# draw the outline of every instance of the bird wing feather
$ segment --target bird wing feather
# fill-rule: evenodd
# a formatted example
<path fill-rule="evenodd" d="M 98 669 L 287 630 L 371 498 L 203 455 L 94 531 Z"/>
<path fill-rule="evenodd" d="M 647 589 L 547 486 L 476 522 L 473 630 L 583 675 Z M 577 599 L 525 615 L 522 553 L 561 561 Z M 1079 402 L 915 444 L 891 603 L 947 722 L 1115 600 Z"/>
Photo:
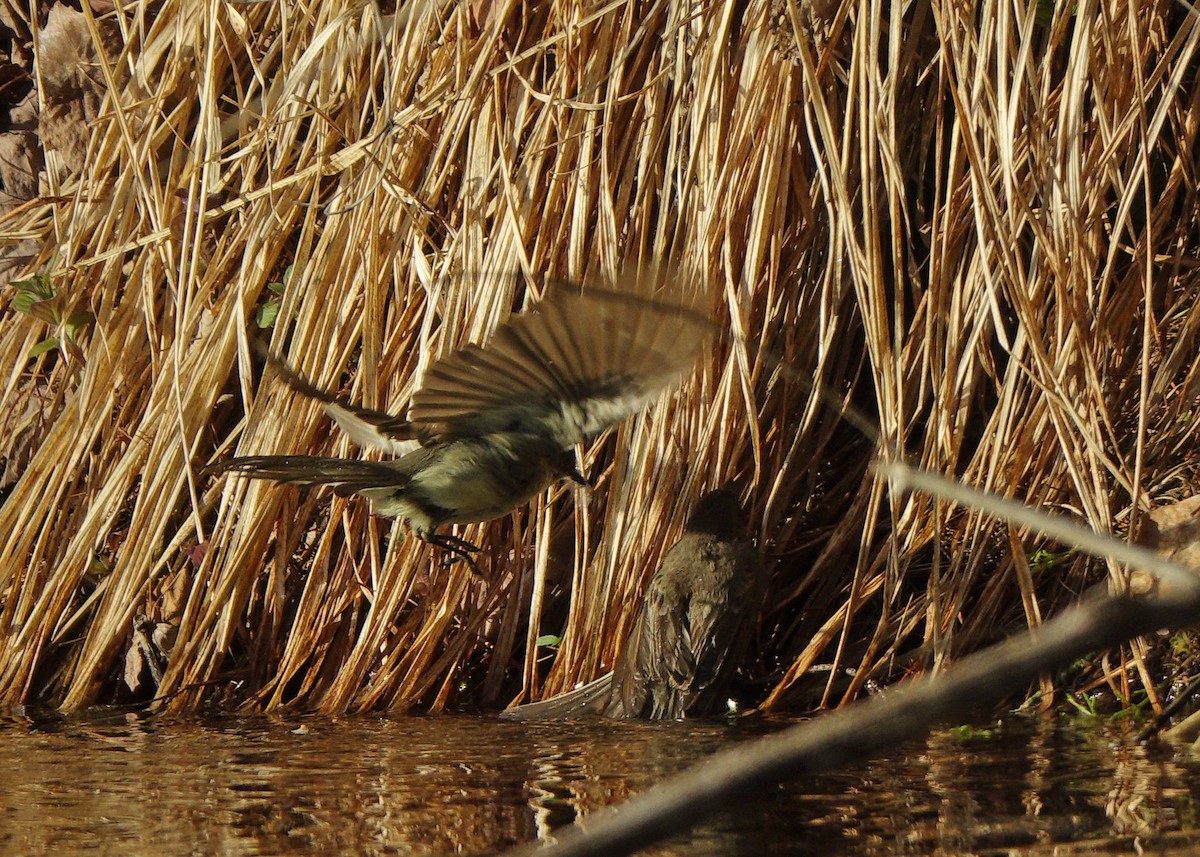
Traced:
<path fill-rule="evenodd" d="M 422 430 L 442 440 L 501 431 L 523 431 L 548 437 L 564 448 L 582 441 L 642 409 L 693 366 L 713 324 L 680 301 L 648 298 L 635 292 L 593 288 L 580 291 L 562 287 L 532 310 L 507 321 L 485 346 L 469 345 L 435 362 L 427 371 L 409 409 L 409 419 Z"/>
<path fill-rule="evenodd" d="M 403 455 L 413 450 L 419 443 L 417 430 L 408 420 L 390 413 L 362 407 L 318 387 L 276 355 L 272 353 L 261 343 L 255 342 L 256 349 L 275 370 L 281 379 L 296 392 L 320 402 L 324 410 L 351 439 L 360 446 L 379 449 L 393 455 Z"/>

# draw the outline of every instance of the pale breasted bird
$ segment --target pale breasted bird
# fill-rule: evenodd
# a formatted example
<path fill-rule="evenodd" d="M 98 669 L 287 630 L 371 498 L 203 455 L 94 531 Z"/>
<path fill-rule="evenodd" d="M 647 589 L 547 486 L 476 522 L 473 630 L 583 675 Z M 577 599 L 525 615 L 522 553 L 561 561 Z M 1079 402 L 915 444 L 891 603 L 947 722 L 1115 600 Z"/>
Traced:
<path fill-rule="evenodd" d="M 615 718 L 675 719 L 711 713 L 725 701 L 730 683 L 753 637 L 763 602 L 766 575 L 758 553 L 745 534 L 745 516 L 734 492 L 722 489 L 705 495 L 695 506 L 682 536 L 667 552 L 649 584 L 635 626 L 616 657 L 613 671 L 567 694 L 508 710 L 500 716 L 516 720 L 558 719 L 596 713 Z"/>
<path fill-rule="evenodd" d="M 296 390 L 319 400 L 334 420 L 357 442 L 379 447 L 400 457 L 382 461 L 291 455 L 236 457 L 213 463 L 206 472 L 226 472 L 305 485 L 327 485 L 338 495 L 360 494 L 371 500 L 377 513 L 402 519 L 418 537 L 464 559 L 476 546 L 436 531 L 442 525 L 485 521 L 507 514 L 559 480 L 587 481 L 577 468 L 574 447 L 641 410 L 693 367 L 712 327 L 710 321 L 677 297 L 653 296 L 643 283 L 631 282 L 634 288 L 614 289 L 560 285 L 530 311 L 507 320 L 485 345 L 468 345 L 430 364 L 409 404 L 407 419 L 356 406 L 322 391 L 274 359 L 284 378 Z"/>

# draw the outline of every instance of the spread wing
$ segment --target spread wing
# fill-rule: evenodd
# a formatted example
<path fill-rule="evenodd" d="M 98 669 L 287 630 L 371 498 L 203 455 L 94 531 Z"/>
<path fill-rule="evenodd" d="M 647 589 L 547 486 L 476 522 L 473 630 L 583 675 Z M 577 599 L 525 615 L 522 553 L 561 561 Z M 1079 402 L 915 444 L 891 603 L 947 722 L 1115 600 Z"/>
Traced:
<path fill-rule="evenodd" d="M 714 326 L 709 319 L 680 301 L 647 297 L 639 292 L 591 288 L 581 291 L 563 286 L 531 311 L 515 317 L 499 328 L 486 346 L 470 345 L 430 365 L 410 406 L 409 417 L 419 431 L 443 439 L 510 430 L 529 432 L 552 438 L 564 448 L 595 435 L 640 410 L 691 368 Z"/>
<path fill-rule="evenodd" d="M 400 456 L 412 451 L 419 445 L 416 432 L 412 424 L 403 418 L 388 413 L 359 406 L 319 388 L 260 343 L 255 341 L 255 349 L 271 365 L 286 384 L 300 394 L 319 401 L 326 412 L 350 439 L 361 446 L 379 449 L 393 455 Z"/>

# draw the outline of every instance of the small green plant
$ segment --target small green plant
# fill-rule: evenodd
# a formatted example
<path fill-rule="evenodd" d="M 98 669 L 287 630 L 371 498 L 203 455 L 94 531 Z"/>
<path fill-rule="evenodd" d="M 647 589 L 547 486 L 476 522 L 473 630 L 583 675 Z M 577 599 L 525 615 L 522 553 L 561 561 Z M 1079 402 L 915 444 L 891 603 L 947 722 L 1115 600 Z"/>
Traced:
<path fill-rule="evenodd" d="M 1120 703 L 1104 692 L 1094 692 L 1088 693 L 1080 691 L 1067 694 L 1065 699 L 1068 704 L 1075 708 L 1078 713 L 1086 717 L 1114 721 L 1122 719 L 1136 719 L 1143 716 L 1150 700 L 1144 690 L 1134 692 L 1129 700 L 1120 708 L 1114 707 Z"/>
<path fill-rule="evenodd" d="M 1143 719 L 1151 705 L 1150 699 L 1144 690 L 1136 690 L 1132 697 L 1124 707 L 1113 712 L 1110 716 L 1110 720 L 1132 719 L 1137 720 Z"/>
<path fill-rule="evenodd" d="M 950 729 L 949 734 L 961 741 L 984 741 L 993 740 L 999 737 L 1001 730 L 999 724 L 987 726 L 964 724 Z"/>
<path fill-rule="evenodd" d="M 18 312 L 29 315 L 52 326 L 56 334 L 43 339 L 31 348 L 28 357 L 33 358 L 53 350 L 75 345 L 76 338 L 79 332 L 94 322 L 95 318 L 91 312 L 80 308 L 67 311 L 68 302 L 58 294 L 58 290 L 45 272 L 38 272 L 29 279 L 10 282 L 10 286 L 18 292 L 12 299 L 12 306 Z"/>
<path fill-rule="evenodd" d="M 290 265 L 285 268 L 281 280 L 268 283 L 267 287 L 275 296 L 268 299 L 263 305 L 258 308 L 256 315 L 256 322 L 260 329 L 269 329 L 275 324 L 282 305 L 282 296 L 290 282 L 294 265 Z"/>
<path fill-rule="evenodd" d="M 94 586 L 106 577 L 112 572 L 113 568 L 98 551 L 93 551 L 84 579 L 90 584 Z"/>
<path fill-rule="evenodd" d="M 1048 28 L 1054 25 L 1055 18 L 1056 4 L 1055 0 L 1036 0 L 1036 6 L 1034 15 L 1035 21 L 1039 26 Z M 1066 9 L 1067 16 L 1073 17 L 1077 14 L 1078 8 L 1078 3 L 1074 2 Z"/>
<path fill-rule="evenodd" d="M 1029 558 L 1030 571 L 1034 574 L 1041 574 L 1075 555 L 1076 549 L 1070 549 L 1059 552 L 1053 552 L 1043 547 L 1036 550 Z"/>
<path fill-rule="evenodd" d="M 1068 694 L 1065 699 L 1068 704 L 1075 708 L 1078 713 L 1090 718 L 1099 718 L 1103 716 L 1099 708 L 1099 697 L 1095 694 L 1086 694 L 1077 692 Z"/>
<path fill-rule="evenodd" d="M 1194 656 L 1197 650 L 1197 644 L 1195 636 L 1190 632 L 1185 630 L 1177 632 L 1171 635 L 1169 639 L 1169 648 L 1173 655 L 1182 658 Z"/>

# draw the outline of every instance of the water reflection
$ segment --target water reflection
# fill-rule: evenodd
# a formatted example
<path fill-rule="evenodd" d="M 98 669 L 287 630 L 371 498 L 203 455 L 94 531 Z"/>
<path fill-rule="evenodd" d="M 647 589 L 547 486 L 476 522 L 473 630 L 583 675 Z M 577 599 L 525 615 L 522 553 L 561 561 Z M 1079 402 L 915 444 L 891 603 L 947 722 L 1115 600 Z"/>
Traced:
<path fill-rule="evenodd" d="M 639 791 L 718 748 L 786 725 L 780 722 L 751 724 L 509 723 L 479 718 L 230 719 L 205 723 L 92 718 L 87 720 L 0 720 L 0 853 L 185 854 L 403 854 L 492 853 L 521 842 L 552 837 L 554 829 Z M 765 854 L 927 855 L 980 854 L 1194 853 L 1200 840 L 1196 809 L 1200 766 L 1165 747 L 1141 748 L 1119 731 L 1035 720 L 1013 722 L 991 733 L 940 732 L 921 744 L 835 775 L 809 778 L 769 793 L 755 808 L 733 812 L 657 852 L 694 855 Z"/>

